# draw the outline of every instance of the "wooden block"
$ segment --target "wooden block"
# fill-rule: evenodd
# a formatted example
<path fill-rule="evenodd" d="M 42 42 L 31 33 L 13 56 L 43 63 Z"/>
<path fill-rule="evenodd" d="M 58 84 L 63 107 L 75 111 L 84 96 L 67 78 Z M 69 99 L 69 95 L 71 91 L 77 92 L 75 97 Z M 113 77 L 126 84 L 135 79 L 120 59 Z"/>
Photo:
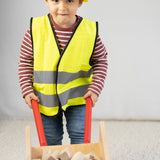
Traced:
<path fill-rule="evenodd" d="M 100 160 L 100 158 L 93 152 L 88 153 L 90 154 L 85 155 L 85 156 L 84 160 Z"/>
<path fill-rule="evenodd" d="M 51 149 L 43 149 L 42 160 L 48 160 L 48 159 L 51 154 Z"/>
<path fill-rule="evenodd" d="M 71 160 L 84 160 L 84 156 L 85 157 L 83 153 L 81 152 L 76 152 L 72 158 Z"/>
<path fill-rule="evenodd" d="M 59 157 L 60 160 L 70 160 L 72 156 L 72 152 L 70 148 L 68 147 L 66 148 L 60 152 Z"/>
<path fill-rule="evenodd" d="M 90 160 L 90 154 L 88 154 L 84 156 L 84 160 Z"/>
<path fill-rule="evenodd" d="M 54 151 L 48 158 L 48 160 L 58 160 L 59 159 L 59 155 L 60 151 L 58 150 Z"/>

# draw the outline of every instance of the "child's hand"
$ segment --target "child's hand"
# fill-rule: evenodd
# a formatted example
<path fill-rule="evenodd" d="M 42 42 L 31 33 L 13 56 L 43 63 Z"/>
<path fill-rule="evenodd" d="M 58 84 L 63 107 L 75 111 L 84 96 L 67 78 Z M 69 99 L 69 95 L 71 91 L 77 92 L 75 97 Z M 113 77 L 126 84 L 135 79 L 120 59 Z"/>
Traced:
<path fill-rule="evenodd" d="M 91 97 L 93 105 L 94 106 L 98 99 L 98 95 L 95 93 L 91 91 L 89 91 L 84 95 L 84 99 L 89 98 L 87 97 Z"/>
<path fill-rule="evenodd" d="M 27 103 L 29 107 L 32 108 L 31 100 L 33 99 L 37 101 L 38 103 L 39 101 L 38 95 L 37 97 L 34 93 L 31 93 L 25 96 L 25 99 L 26 105 Z"/>

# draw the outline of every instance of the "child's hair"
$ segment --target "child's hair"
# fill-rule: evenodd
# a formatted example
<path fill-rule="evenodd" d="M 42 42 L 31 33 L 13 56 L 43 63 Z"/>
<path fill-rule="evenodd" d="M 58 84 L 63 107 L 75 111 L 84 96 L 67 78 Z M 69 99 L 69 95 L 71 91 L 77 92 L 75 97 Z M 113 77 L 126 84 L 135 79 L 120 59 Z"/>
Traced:
<path fill-rule="evenodd" d="M 84 0 L 79 0 L 80 3 L 84 2 L 82 1 Z"/>

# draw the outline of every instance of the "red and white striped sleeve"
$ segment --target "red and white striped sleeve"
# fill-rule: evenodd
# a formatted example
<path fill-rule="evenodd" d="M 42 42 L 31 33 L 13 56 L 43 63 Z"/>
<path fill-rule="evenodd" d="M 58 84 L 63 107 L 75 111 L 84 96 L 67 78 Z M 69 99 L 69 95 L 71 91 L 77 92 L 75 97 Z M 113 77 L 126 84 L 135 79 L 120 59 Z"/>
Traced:
<path fill-rule="evenodd" d="M 21 48 L 20 51 L 19 69 L 18 71 L 20 87 L 21 87 L 23 97 L 24 97 L 28 94 L 33 92 L 32 84 L 33 84 L 32 80 L 33 74 L 33 57 L 32 44 L 30 30 L 28 29 L 26 33 L 22 42 Z"/>
<path fill-rule="evenodd" d="M 106 49 L 104 45 L 101 40 L 100 36 L 98 35 L 96 43 L 96 45 L 93 55 L 92 60 L 93 64 L 92 68 L 93 66 L 93 73 L 92 82 L 88 89 L 88 90 L 92 91 L 98 95 L 99 96 L 104 86 L 105 79 L 107 75 L 107 71 L 108 65 L 107 58 L 108 52 L 107 54 Z"/>

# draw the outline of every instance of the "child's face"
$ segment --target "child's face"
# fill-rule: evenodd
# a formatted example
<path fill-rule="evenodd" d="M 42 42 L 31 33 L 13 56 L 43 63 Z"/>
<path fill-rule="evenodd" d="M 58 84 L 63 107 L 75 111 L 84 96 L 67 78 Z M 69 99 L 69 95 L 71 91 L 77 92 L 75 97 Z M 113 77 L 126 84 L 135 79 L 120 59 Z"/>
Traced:
<path fill-rule="evenodd" d="M 66 27 L 65 28 L 72 26 L 75 23 L 76 19 L 75 15 L 76 15 L 78 8 L 82 5 L 82 1 L 81 4 L 79 0 L 45 0 L 51 14 L 56 24 L 57 24 L 62 27 Z"/>

